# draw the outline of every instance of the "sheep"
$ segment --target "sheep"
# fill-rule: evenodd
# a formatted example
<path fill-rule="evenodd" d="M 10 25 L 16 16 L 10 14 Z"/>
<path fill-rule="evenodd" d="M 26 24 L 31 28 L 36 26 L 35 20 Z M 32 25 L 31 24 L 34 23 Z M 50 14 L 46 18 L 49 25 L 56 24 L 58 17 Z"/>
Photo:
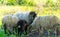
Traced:
<path fill-rule="evenodd" d="M 18 21 L 17 25 L 18 37 L 20 35 L 21 37 L 21 34 L 25 31 L 26 33 L 26 29 L 27 23 L 25 20 L 19 20 L 19 23 Z"/>
<path fill-rule="evenodd" d="M 41 31 L 42 27 L 44 29 L 49 29 L 53 27 L 55 25 L 59 24 L 58 21 L 59 19 L 55 16 L 39 16 L 37 17 L 36 17 L 31 25 L 31 27 L 32 25 L 31 30 L 38 29 Z M 43 31 L 44 31 L 44 30 L 43 29 Z M 40 31 L 40 33 L 41 33 L 41 32 Z M 42 33 L 43 33 L 43 32 L 42 31 Z"/>
<path fill-rule="evenodd" d="M 18 17 L 10 15 L 7 15 L 3 17 L 2 22 L 4 29 L 5 34 L 7 34 L 7 31 L 5 30 L 8 30 L 9 34 L 16 33 L 17 33 L 18 30 L 18 35 L 21 35 L 25 29 L 25 33 L 26 31 L 27 22 L 24 20 L 19 20 Z M 15 29 L 16 28 L 18 29 Z"/>
<path fill-rule="evenodd" d="M 33 21 L 37 15 L 36 14 L 34 11 L 29 11 L 31 12 L 18 12 L 13 15 L 16 16 L 20 19 L 18 20 L 23 20 L 27 21 L 27 25 L 28 31 L 31 26 L 30 25 Z"/>
<path fill-rule="evenodd" d="M 33 11 L 29 12 L 18 12 L 13 15 L 16 16 L 20 19 L 18 20 L 26 20 L 28 24 L 31 24 L 35 18 L 36 17 L 36 13 Z"/>
<path fill-rule="evenodd" d="M 18 17 L 10 15 L 6 15 L 2 18 L 2 22 L 4 29 L 6 35 L 7 33 L 8 32 L 6 31 L 7 29 L 10 34 L 13 33 L 13 27 L 14 27 L 18 26 L 16 25 L 19 20 Z"/>
<path fill-rule="evenodd" d="M 34 26 L 38 26 L 37 28 L 41 27 L 40 26 L 45 27 L 50 26 L 51 27 L 56 24 L 58 23 L 58 18 L 55 16 L 39 16 L 37 17 L 36 17 L 31 25 Z M 37 27 L 35 27 L 35 28 L 36 28 Z"/>

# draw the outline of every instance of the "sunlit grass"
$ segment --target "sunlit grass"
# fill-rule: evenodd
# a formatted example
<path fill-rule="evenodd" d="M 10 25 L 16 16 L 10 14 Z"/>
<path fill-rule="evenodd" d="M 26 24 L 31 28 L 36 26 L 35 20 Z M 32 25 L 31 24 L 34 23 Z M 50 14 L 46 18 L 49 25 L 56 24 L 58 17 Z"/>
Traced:
<path fill-rule="evenodd" d="M 59 19 L 60 17 L 60 8 L 59 10 L 60 6 L 57 10 L 53 9 L 56 7 L 45 7 L 41 10 L 38 9 L 40 8 L 33 6 L 0 6 L 0 25 L 2 25 L 2 22 L 1 21 L 4 15 L 9 14 L 13 14 L 19 11 L 35 11 L 36 12 L 38 16 L 43 16 L 50 15 L 54 15 L 58 17 Z"/>

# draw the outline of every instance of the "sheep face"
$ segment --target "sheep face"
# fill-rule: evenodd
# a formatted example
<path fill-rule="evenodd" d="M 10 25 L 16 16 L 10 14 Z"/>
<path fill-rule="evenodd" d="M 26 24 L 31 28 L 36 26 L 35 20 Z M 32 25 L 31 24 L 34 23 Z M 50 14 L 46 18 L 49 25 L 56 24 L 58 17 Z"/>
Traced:
<path fill-rule="evenodd" d="M 36 16 L 36 13 L 32 11 L 31 11 L 29 15 L 29 17 L 30 25 L 32 23 Z"/>

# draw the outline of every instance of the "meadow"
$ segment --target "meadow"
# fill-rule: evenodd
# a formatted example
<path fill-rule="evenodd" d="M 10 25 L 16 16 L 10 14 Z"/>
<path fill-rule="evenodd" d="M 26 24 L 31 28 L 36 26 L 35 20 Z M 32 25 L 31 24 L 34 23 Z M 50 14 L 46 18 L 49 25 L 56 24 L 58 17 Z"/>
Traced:
<path fill-rule="evenodd" d="M 32 6 L 0 6 L 0 37 L 4 37 L 5 36 L 4 31 L 2 28 L 2 19 L 4 15 L 9 14 L 13 14 L 19 11 L 35 11 L 37 14 L 37 16 L 43 16 L 50 15 L 54 15 L 58 17 L 60 20 L 60 7 L 43 7 L 43 9 L 39 9 L 38 7 Z M 15 37 L 13 34 L 11 37 Z M 24 37 L 24 36 L 23 35 L 23 37 Z"/>

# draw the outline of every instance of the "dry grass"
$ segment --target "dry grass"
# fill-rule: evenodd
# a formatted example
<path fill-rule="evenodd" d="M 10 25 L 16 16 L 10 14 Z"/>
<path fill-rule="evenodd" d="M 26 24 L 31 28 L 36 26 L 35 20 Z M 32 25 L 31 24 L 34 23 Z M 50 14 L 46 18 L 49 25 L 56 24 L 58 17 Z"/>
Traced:
<path fill-rule="evenodd" d="M 36 12 L 38 15 L 39 16 L 52 15 L 54 15 L 58 17 L 59 19 L 60 17 L 60 8 L 59 10 L 60 7 L 55 9 L 55 7 L 45 7 L 41 10 L 42 9 L 37 7 L 33 6 L 35 7 L 31 6 L 0 6 L 0 22 L 1 24 L 2 17 L 7 14 L 14 14 L 15 12 L 22 11 L 36 11 Z M 39 11 L 39 9 L 40 9 L 40 10 Z"/>

